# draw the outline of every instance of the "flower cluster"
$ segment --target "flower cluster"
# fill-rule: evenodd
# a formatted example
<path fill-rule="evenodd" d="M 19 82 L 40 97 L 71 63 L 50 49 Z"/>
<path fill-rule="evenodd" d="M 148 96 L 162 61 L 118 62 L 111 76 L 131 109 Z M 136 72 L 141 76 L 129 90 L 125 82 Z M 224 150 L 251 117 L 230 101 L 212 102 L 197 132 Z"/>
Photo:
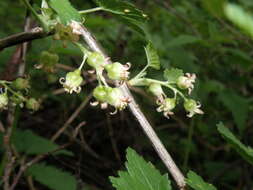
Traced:
<path fill-rule="evenodd" d="M 127 106 L 130 101 L 129 98 L 124 96 L 122 92 L 119 88 L 115 88 L 99 85 L 101 86 L 96 87 L 93 92 L 93 96 L 95 97 L 97 101 L 91 103 L 91 105 L 95 106 L 99 104 L 100 103 L 102 109 L 106 109 L 108 106 L 108 104 L 114 107 L 115 107 L 115 112 L 111 113 L 113 114 L 117 113 L 118 110 L 123 110 Z"/>
<path fill-rule="evenodd" d="M 21 108 L 25 106 L 28 109 L 32 111 L 36 111 L 40 108 L 40 104 L 39 101 L 34 98 L 33 98 L 27 96 L 28 92 L 28 90 L 30 87 L 29 79 L 23 78 L 17 78 L 17 79 L 11 82 L 7 81 L 0 81 L 0 84 L 4 86 L 3 89 L 1 86 L 0 95 L 0 110 L 6 109 L 8 105 L 13 106 L 20 106 Z"/>

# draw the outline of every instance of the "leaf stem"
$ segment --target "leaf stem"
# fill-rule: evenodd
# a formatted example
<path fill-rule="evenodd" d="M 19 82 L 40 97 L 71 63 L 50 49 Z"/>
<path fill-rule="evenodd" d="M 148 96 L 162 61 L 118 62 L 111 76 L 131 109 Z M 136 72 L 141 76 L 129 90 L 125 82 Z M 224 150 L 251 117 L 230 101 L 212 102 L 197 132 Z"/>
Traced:
<path fill-rule="evenodd" d="M 95 8 L 85 10 L 79 11 L 79 14 L 84 14 L 91 13 L 103 10 L 105 9 L 102 7 L 97 7 Z"/>
<path fill-rule="evenodd" d="M 43 28 L 46 32 L 49 32 L 49 28 L 47 23 L 43 20 L 41 16 L 38 14 L 37 13 L 28 1 L 29 0 L 22 0 L 22 1 L 25 5 L 31 12 L 34 16 L 41 24 Z"/>

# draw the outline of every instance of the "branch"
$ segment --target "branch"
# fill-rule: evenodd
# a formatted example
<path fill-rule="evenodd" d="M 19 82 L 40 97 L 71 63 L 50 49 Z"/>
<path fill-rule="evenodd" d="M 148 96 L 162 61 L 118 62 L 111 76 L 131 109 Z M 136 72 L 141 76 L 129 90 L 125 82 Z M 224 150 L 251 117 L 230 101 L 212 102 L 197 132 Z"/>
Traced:
<path fill-rule="evenodd" d="M 131 102 L 129 104 L 129 108 L 132 113 L 135 117 L 139 123 L 142 129 L 145 133 L 151 142 L 156 151 L 163 162 L 166 166 L 176 182 L 180 190 L 184 190 L 185 188 L 185 180 L 183 175 L 175 163 L 170 155 L 167 151 L 150 124 L 143 113 L 140 109 L 134 98 L 129 90 L 127 85 L 123 84 L 120 88 L 123 92 L 125 96 L 130 98 Z M 109 58 L 96 40 L 88 30 L 84 27 L 83 27 L 81 32 L 84 39 L 90 48 L 94 51 L 99 52 L 104 55 L 105 58 Z M 111 59 L 106 59 L 108 64 L 113 63 L 109 60 Z"/>
<path fill-rule="evenodd" d="M 43 38 L 53 34 L 53 32 L 47 33 L 44 32 L 42 28 L 38 27 L 35 27 L 29 31 L 16 34 L 9 36 L 0 40 L 0 51 L 4 49 L 5 48 L 19 44 L 30 41 L 37 39 Z"/>

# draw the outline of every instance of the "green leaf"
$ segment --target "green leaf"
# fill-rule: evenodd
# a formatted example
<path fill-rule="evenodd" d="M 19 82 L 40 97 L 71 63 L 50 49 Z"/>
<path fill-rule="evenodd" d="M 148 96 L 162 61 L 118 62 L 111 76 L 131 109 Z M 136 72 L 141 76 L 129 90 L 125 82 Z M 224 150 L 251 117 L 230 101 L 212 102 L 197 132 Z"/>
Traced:
<path fill-rule="evenodd" d="M 231 90 L 221 92 L 219 97 L 225 106 L 231 111 L 238 128 L 241 134 L 244 130 L 246 125 L 246 120 L 248 116 L 249 107 L 249 103 L 247 99 L 242 96 L 238 95 L 238 94 Z M 238 105 L 241 108 L 239 109 L 238 110 Z"/>
<path fill-rule="evenodd" d="M 219 123 L 217 126 L 217 128 L 219 132 L 223 137 L 238 153 L 247 161 L 251 164 L 253 165 L 253 149 L 251 147 L 247 146 L 246 146 L 239 141 L 230 130 L 223 125 L 223 123 Z"/>
<path fill-rule="evenodd" d="M 73 7 L 69 1 L 70 0 L 50 0 L 49 3 L 50 7 L 57 13 L 60 19 L 61 23 L 66 25 L 67 24 L 73 20 L 76 21 L 81 22 L 81 17 L 78 11 Z"/>
<path fill-rule="evenodd" d="M 69 173 L 61 170 L 52 166 L 50 166 L 43 164 L 34 164 L 27 170 L 27 174 L 33 176 L 35 180 L 53 190 L 76 190 L 77 186 L 77 182 L 75 178 Z"/>
<path fill-rule="evenodd" d="M 141 157 L 132 149 L 128 148 L 127 151 L 127 161 L 126 165 L 127 171 L 121 171 L 118 173 L 120 177 L 110 177 L 110 179 L 114 187 L 118 190 L 167 190 L 171 190 L 171 187 L 170 182 L 167 175 L 161 175 L 157 169 L 150 163 L 148 163 Z"/>
<path fill-rule="evenodd" d="M 120 20 L 126 24 L 134 30 L 141 34 L 142 36 L 145 35 L 144 23 L 147 21 L 147 15 L 145 15 L 142 11 L 138 9 L 133 5 L 128 2 L 119 0 L 94 0 L 98 6 L 102 7 L 105 11 L 118 15 Z"/>
<path fill-rule="evenodd" d="M 195 43 L 200 41 L 200 39 L 194 36 L 188 35 L 181 35 L 173 39 L 168 43 L 167 42 L 166 47 L 170 48 L 172 47 L 176 47 L 185 45 Z"/>
<path fill-rule="evenodd" d="M 224 9 L 225 14 L 230 21 L 232 22 L 248 34 L 253 38 L 253 19 L 252 15 L 245 10 L 239 6 L 235 4 L 230 3 L 226 3 L 228 4 L 225 4 Z"/>
<path fill-rule="evenodd" d="M 184 75 L 183 70 L 175 68 L 170 68 L 172 69 L 166 69 L 164 72 L 164 78 L 168 81 L 170 82 L 168 83 L 176 83 L 178 78 L 179 78 L 179 77 Z"/>
<path fill-rule="evenodd" d="M 225 4 L 225 0 L 202 0 L 202 3 L 203 5 L 212 15 L 220 17 L 224 16 L 223 8 L 224 2 Z"/>
<path fill-rule="evenodd" d="M 147 60 L 148 64 L 146 65 L 149 67 L 151 67 L 158 70 L 160 69 L 160 62 L 159 57 L 156 50 L 150 42 L 145 48 L 146 56 L 147 56 Z"/>
<path fill-rule="evenodd" d="M 29 155 L 41 154 L 49 152 L 57 149 L 59 146 L 55 144 L 49 140 L 45 138 L 39 136 L 33 133 L 32 131 L 28 130 L 23 131 L 21 130 L 16 130 L 13 137 L 13 142 L 18 151 L 19 152 L 23 152 Z M 74 155 L 73 154 L 72 152 L 64 150 L 62 150 L 55 153 L 56 154 L 62 154 L 70 156 Z"/>
<path fill-rule="evenodd" d="M 193 171 L 189 171 L 187 174 L 187 177 L 186 182 L 189 186 L 195 190 L 217 190 L 216 187 L 215 187 L 211 184 L 206 183 L 203 179 L 194 172 Z"/>
<path fill-rule="evenodd" d="M 141 10 L 137 9 L 134 5 L 129 3 L 125 1 L 117 0 L 95 0 L 98 6 L 102 7 L 103 9 L 104 10 L 112 13 L 115 14 L 126 17 L 131 18 L 140 22 L 145 22 L 147 19 L 147 15 L 144 14 Z"/>

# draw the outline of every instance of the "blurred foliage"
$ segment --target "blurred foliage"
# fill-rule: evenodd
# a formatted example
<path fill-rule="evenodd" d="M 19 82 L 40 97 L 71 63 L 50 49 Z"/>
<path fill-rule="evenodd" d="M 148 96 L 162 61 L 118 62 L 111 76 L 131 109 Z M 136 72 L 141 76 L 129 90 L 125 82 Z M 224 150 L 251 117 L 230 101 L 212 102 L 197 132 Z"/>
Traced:
<path fill-rule="evenodd" d="M 191 169 L 197 172 L 207 181 L 215 185 L 217 189 L 230 190 L 236 189 L 245 190 L 251 189 L 253 185 L 253 168 L 238 155 L 228 144 L 232 145 L 241 154 L 252 155 L 252 150 L 240 142 L 253 146 L 253 121 L 250 116 L 253 110 L 252 102 L 253 84 L 253 66 L 251 28 L 247 23 L 241 24 L 238 16 L 224 12 L 224 3 L 235 3 L 240 7 L 237 11 L 246 11 L 247 15 L 239 14 L 249 19 L 253 9 L 253 0 L 224 1 L 194 0 L 189 1 L 179 0 L 131 0 L 125 2 L 134 4 L 148 16 L 147 22 L 142 21 L 126 23 L 126 19 L 132 19 L 131 15 L 127 18 L 120 18 L 114 15 L 114 11 L 92 13 L 85 15 L 85 24 L 93 33 L 113 60 L 124 63 L 128 62 L 132 63 L 131 73 L 134 77 L 145 65 L 146 61 L 144 48 L 149 40 L 157 50 L 160 60 L 162 69 L 180 68 L 185 72 L 196 73 L 198 80 L 193 96 L 201 101 L 205 114 L 190 120 L 186 118 L 183 108 L 178 108 L 177 114 L 168 120 L 156 112 L 154 103 L 150 97 L 143 89 L 134 92 L 136 99 L 147 116 L 164 144 L 184 173 Z M 88 185 L 91 190 L 105 190 L 113 189 L 107 176 L 116 176 L 116 171 L 122 167 L 125 157 L 125 149 L 129 146 L 133 147 L 165 174 L 166 170 L 148 141 L 131 114 L 127 111 L 111 117 L 105 112 L 87 105 L 70 127 L 71 130 L 82 121 L 86 121 L 87 125 L 82 130 L 82 137 L 78 137 L 76 142 L 66 151 L 62 151 L 60 155 L 50 155 L 45 161 L 55 167 L 45 168 L 40 165 L 35 165 L 29 172 L 38 182 L 39 189 L 59 189 L 63 188 L 47 184 L 40 178 L 47 169 L 59 175 L 59 180 L 67 179 L 84 187 Z M 39 112 L 32 114 L 26 111 L 21 112 L 17 125 L 24 137 L 28 134 L 34 136 L 34 140 L 42 146 L 51 145 L 40 149 L 41 153 L 56 146 L 55 144 L 48 144 L 47 139 L 59 129 L 68 118 L 87 97 L 90 91 L 96 84 L 89 82 L 85 87 L 84 91 L 78 95 L 56 95 L 51 92 L 59 88 L 58 78 L 66 74 L 64 70 L 58 69 L 54 75 L 34 69 L 34 65 L 39 64 L 41 52 L 48 51 L 59 54 L 59 63 L 72 67 L 77 67 L 82 57 L 81 51 L 69 43 L 65 48 L 62 43 L 48 38 L 33 41 L 29 48 L 27 56 L 27 70 L 26 74 L 30 76 L 32 85 L 32 94 L 37 97 L 47 94 L 47 99 L 42 103 L 43 107 Z M 18 1 L 0 1 L 0 38 L 23 31 L 26 12 L 22 3 Z M 11 47 L 0 51 L 0 73 L 4 70 L 16 47 Z M 96 3 L 90 0 L 71 0 L 72 5 L 79 10 L 83 10 L 96 7 Z M 159 79 L 163 78 L 164 72 L 149 69 L 147 75 Z M 237 135 L 238 139 L 226 129 L 222 128 L 218 131 L 215 126 L 220 121 Z M 56 143 L 63 144 L 68 140 L 68 136 L 62 136 Z M 56 169 L 58 167 L 70 172 L 65 175 Z M 0 112 L 0 121 L 6 120 L 6 114 Z M 18 189 L 27 189 L 25 182 L 19 185 Z M 200 178 L 191 173 L 193 178 L 199 179 L 202 183 Z M 63 156 L 72 152 L 74 156 Z M 225 138 L 226 142 L 220 137 L 219 132 Z M 252 163 L 252 158 L 247 158 L 248 162 Z M 107 1 L 95 1 L 101 4 Z M 103 4 L 107 8 L 111 5 Z M 45 171 L 40 173 L 42 167 Z M 34 3 L 41 3 L 37 0 Z M 43 140 L 38 135 L 43 136 Z"/>

